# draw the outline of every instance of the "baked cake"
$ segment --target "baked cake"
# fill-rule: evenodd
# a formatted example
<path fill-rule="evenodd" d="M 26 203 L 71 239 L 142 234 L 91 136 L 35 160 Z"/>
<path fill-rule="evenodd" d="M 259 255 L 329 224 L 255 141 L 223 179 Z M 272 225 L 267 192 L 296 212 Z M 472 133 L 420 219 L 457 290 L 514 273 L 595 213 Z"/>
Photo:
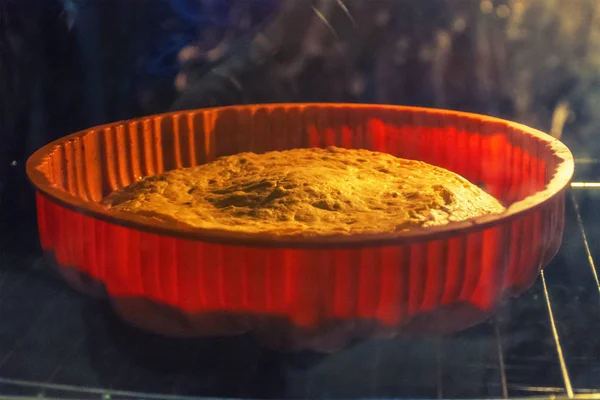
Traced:
<path fill-rule="evenodd" d="M 386 153 L 330 147 L 325 149 L 316 148 L 269 152 L 263 154 L 243 153 L 222 157 L 212 162 L 190 168 L 172 170 L 156 176 L 147 177 L 105 197 L 104 204 L 116 211 L 133 213 L 171 223 L 183 224 L 193 227 L 252 233 L 313 235 L 376 233 L 401 231 L 422 227 L 441 225 L 492 213 L 502 213 L 505 209 L 499 201 L 475 185 L 455 173 L 423 162 L 398 158 Z"/>

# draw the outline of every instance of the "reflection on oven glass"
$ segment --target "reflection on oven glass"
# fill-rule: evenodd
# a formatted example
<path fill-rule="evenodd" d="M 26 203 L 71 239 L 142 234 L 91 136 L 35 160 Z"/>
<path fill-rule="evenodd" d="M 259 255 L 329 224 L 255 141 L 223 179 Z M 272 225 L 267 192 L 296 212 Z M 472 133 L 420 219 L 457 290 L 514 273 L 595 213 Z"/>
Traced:
<path fill-rule="evenodd" d="M 600 9 L 598 0 L 152 0 L 0 0 L 0 333 L 0 395 L 54 398 L 179 398 L 174 396 L 263 398 L 514 398 L 523 396 L 587 398 L 600 397 L 599 282 L 597 265 L 600 255 L 600 176 L 600 112 Z M 446 335 L 360 339 L 331 354 L 307 351 L 286 352 L 264 346 L 254 335 L 176 339 L 149 333 L 128 325 L 114 314 L 101 284 L 79 275 L 75 277 L 94 297 L 85 296 L 66 285 L 53 263 L 41 255 L 35 193 L 25 174 L 26 160 L 37 148 L 71 133 L 109 122 L 179 110 L 228 105 L 285 102 L 327 102 L 413 105 L 482 113 L 539 128 L 564 142 L 575 155 L 576 169 L 572 189 L 566 193 L 563 243 L 558 253 L 529 290 L 494 307 L 493 318 L 466 330 Z M 522 234 L 521 251 L 535 253 L 533 235 Z M 53 234 L 69 245 L 89 235 L 70 236 L 62 230 Z M 492 194 L 499 189 L 477 178 L 471 181 Z M 45 221 L 49 227 L 60 227 L 58 221 Z M 245 130 L 238 129 L 239 143 Z M 522 269 L 512 266 L 517 277 Z M 113 272 L 116 266 L 104 263 Z"/>

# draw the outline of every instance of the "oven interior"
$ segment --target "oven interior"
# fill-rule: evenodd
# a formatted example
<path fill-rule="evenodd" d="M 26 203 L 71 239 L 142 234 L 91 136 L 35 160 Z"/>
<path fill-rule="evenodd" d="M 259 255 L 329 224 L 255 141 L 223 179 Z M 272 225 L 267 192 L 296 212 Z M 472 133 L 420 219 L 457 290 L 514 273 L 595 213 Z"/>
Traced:
<path fill-rule="evenodd" d="M 600 399 L 600 286 L 597 265 L 600 255 L 600 160 L 598 142 L 600 91 L 600 2 L 595 0 L 557 1 L 370 0 L 272 1 L 197 0 L 137 1 L 39 0 L 33 9 L 9 0 L 0 5 L 0 391 L 0 398 L 115 399 L 252 398 L 384 399 L 443 398 L 563 398 Z M 542 129 L 565 142 L 575 155 L 576 173 L 567 196 L 563 247 L 530 290 L 502 305 L 491 320 L 453 335 L 431 338 L 398 337 L 394 339 L 361 341 L 333 354 L 278 352 L 261 346 L 252 336 L 175 340 L 143 332 L 120 322 L 105 299 L 86 297 L 68 287 L 41 253 L 37 241 L 34 196 L 23 171 L 26 158 L 45 143 L 69 133 L 102 123 L 172 110 L 220 105 L 282 101 L 335 101 L 421 105 L 477 112 L 508 118 Z"/>

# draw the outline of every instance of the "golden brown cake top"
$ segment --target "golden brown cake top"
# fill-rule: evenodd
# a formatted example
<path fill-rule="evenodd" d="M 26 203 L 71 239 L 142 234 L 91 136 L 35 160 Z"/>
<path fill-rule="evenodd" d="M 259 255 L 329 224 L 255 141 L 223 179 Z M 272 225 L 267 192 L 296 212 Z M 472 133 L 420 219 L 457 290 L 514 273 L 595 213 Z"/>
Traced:
<path fill-rule="evenodd" d="M 505 209 L 499 201 L 455 173 L 420 161 L 401 159 L 385 153 L 329 147 L 325 149 L 296 149 L 262 154 L 242 153 L 220 158 L 212 162 L 191 168 L 172 170 L 159 175 L 145 178 L 109 195 L 103 202 L 115 210 L 134 213 L 159 220 L 182 223 L 194 227 L 253 233 L 316 235 L 374 233 L 401 231 L 419 227 L 439 225 L 492 213 L 502 213 Z"/>

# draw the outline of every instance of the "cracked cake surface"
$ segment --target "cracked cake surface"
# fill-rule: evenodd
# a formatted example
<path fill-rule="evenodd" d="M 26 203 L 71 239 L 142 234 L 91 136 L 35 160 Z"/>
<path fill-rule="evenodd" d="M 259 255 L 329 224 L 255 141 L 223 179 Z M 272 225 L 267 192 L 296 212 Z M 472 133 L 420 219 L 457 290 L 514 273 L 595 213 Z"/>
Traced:
<path fill-rule="evenodd" d="M 262 154 L 243 153 L 222 157 L 212 162 L 194 167 L 174 170 L 145 178 L 110 194 L 102 202 L 109 208 L 167 222 L 184 224 L 192 227 L 254 233 L 313 235 L 376 233 L 385 233 L 446 224 L 492 213 L 501 213 L 506 209 L 499 201 L 475 185 L 455 173 L 423 162 L 398 158 L 386 153 L 330 147 L 324 149 L 312 148 L 270 152 Z"/>

